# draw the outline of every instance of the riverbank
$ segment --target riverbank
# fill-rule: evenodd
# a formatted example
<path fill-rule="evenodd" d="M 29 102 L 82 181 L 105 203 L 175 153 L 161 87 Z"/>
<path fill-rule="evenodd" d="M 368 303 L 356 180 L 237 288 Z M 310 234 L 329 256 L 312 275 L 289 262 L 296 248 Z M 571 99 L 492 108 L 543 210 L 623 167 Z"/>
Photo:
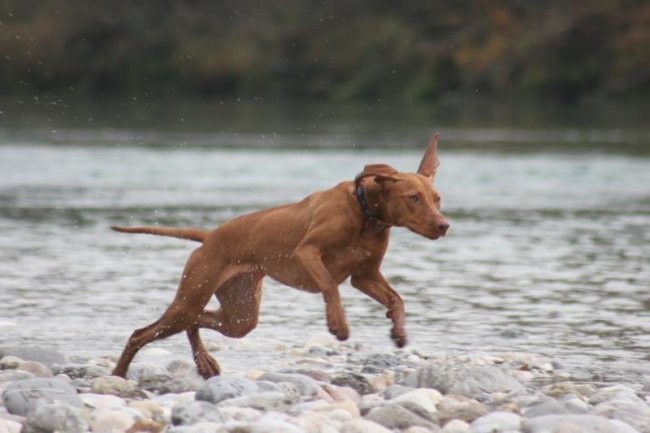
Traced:
<path fill-rule="evenodd" d="M 319 344 L 284 348 L 285 365 L 271 370 L 228 370 L 221 376 L 204 380 L 197 375 L 194 365 L 184 360 L 174 360 L 164 367 L 134 362 L 126 380 L 109 375 L 116 359 L 110 357 L 70 358 L 56 351 L 33 348 L 0 348 L 0 433 L 37 432 L 167 432 L 172 433 L 235 432 L 378 433 L 391 431 L 414 433 L 434 432 L 461 433 L 518 432 L 532 433 L 555 432 L 650 433 L 650 374 L 637 376 L 631 383 L 607 382 L 587 369 L 580 371 L 566 369 L 561 360 L 530 353 L 506 353 L 501 355 L 420 353 L 414 350 L 397 350 L 377 354 L 362 345 L 330 343 Z"/>

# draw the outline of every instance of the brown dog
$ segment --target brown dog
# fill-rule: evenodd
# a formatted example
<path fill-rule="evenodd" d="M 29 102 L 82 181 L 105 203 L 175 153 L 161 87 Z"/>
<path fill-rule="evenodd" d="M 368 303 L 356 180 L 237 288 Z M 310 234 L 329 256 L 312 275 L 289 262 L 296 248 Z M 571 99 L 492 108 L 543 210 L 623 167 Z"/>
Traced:
<path fill-rule="evenodd" d="M 241 338 L 257 326 L 263 278 L 267 275 L 281 283 L 301 290 L 324 295 L 328 330 L 340 340 L 347 340 L 349 331 L 337 286 L 351 276 L 352 285 L 387 308 L 387 317 L 393 321 L 391 337 L 399 348 L 406 344 L 403 301 L 382 276 L 380 266 L 388 245 L 390 226 L 402 226 L 429 239 L 436 239 L 446 234 L 449 224 L 440 211 L 440 197 L 431 184 L 438 165 L 437 152 L 438 135 L 434 134 L 416 173 L 400 173 L 384 164 L 366 166 L 354 181 L 345 181 L 328 190 L 314 193 L 299 202 L 256 212 L 233 219 L 210 231 L 186 228 L 146 227 L 112 227 L 116 231 L 162 235 L 198 241 L 204 243 L 192 253 L 185 267 L 175 299 L 158 320 L 132 334 L 112 374 L 124 377 L 132 359 L 141 348 L 152 341 L 186 331 L 198 371 L 205 378 L 220 374 L 219 364 L 206 352 L 199 335 L 199 328 L 211 328 L 229 337 Z M 217 311 L 208 311 L 204 308 L 214 293 L 221 306 Z"/>

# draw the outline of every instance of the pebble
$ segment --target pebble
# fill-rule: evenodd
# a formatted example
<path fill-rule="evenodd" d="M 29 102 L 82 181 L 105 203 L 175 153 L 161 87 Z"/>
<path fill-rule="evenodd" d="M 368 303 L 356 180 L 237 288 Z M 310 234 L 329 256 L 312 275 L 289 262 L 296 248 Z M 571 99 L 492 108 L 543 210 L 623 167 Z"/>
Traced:
<path fill-rule="evenodd" d="M 18 368 L 19 365 L 24 362 L 24 360 L 18 357 L 12 355 L 8 355 L 3 357 L 0 359 L 0 370 L 14 369 Z"/>
<path fill-rule="evenodd" d="M 371 394 L 375 392 L 374 388 L 372 386 L 366 377 L 357 373 L 347 372 L 338 375 L 332 379 L 331 383 L 335 385 L 342 386 L 347 386 L 354 389 L 361 395 Z"/>
<path fill-rule="evenodd" d="M 0 371 L 0 384 L 18 381 L 18 380 L 31 379 L 35 377 L 33 374 L 25 371 L 15 370 L 7 370 L 3 371 Z"/>
<path fill-rule="evenodd" d="M 57 364 L 64 364 L 66 359 L 65 356 L 58 351 L 39 347 L 22 346 L 18 347 L 0 347 L 0 359 L 7 356 L 11 356 L 26 360 L 39 362 L 50 368 Z"/>
<path fill-rule="evenodd" d="M 263 411 L 271 411 L 286 412 L 294 405 L 298 403 L 299 399 L 295 396 L 286 394 L 282 392 L 275 392 L 265 392 L 228 399 L 219 403 L 219 406 L 228 406 L 247 407 Z"/>
<path fill-rule="evenodd" d="M 591 414 L 603 417 L 619 420 L 628 424 L 641 432 L 650 432 L 650 408 L 646 402 L 636 395 L 632 393 L 623 392 L 615 395 L 610 400 L 601 402 L 594 407 Z"/>
<path fill-rule="evenodd" d="M 302 396 L 310 398 L 316 398 L 324 396 L 326 394 L 321 387 L 318 382 L 310 377 L 299 374 L 277 373 L 266 373 L 259 377 L 257 381 L 263 381 L 275 383 L 288 383 L 294 385 L 298 393 Z"/>
<path fill-rule="evenodd" d="M 473 433 L 515 433 L 520 431 L 521 423 L 521 417 L 516 414 L 508 412 L 501 412 L 497 411 L 485 415 L 474 420 L 470 425 L 470 431 Z"/>
<path fill-rule="evenodd" d="M 650 433 L 650 401 L 647 382 L 598 384 L 591 381 L 584 383 L 574 378 L 594 376 L 592 372 L 568 371 L 557 361 L 533 354 L 512 353 L 498 356 L 474 354 L 448 355 L 425 354 L 396 350 L 383 354 L 365 353 L 362 345 L 330 344 L 288 348 L 303 358 L 288 358 L 286 368 L 271 371 L 257 370 L 234 372 L 203 380 L 188 361 L 172 361 L 164 367 L 136 363 L 126 379 L 109 375 L 115 361 L 106 357 L 50 364 L 11 353 L 4 354 L 0 361 L 0 433 L 98 432 L 155 433 L 362 433 L 581 433 Z M 56 377 L 35 377 L 49 373 Z"/>
<path fill-rule="evenodd" d="M 381 425 L 371 421 L 363 419 L 356 419 L 350 421 L 343 426 L 340 433 L 392 433 L 391 430 Z"/>
<path fill-rule="evenodd" d="M 195 400 L 193 401 L 182 402 L 174 407 L 171 412 L 171 423 L 174 425 L 191 425 L 203 421 L 221 423 L 225 422 L 221 414 L 215 405 L 205 401 L 199 401 Z"/>
<path fill-rule="evenodd" d="M 451 363 L 432 363 L 418 369 L 407 378 L 404 384 L 408 386 L 432 388 L 437 390 L 444 394 L 458 394 L 468 397 L 499 392 L 513 392 L 525 390 L 523 385 L 513 377 L 499 367 L 488 365 L 468 366 Z"/>
<path fill-rule="evenodd" d="M 105 367 L 95 365 L 77 364 L 68 364 L 66 365 L 55 365 L 53 369 L 53 374 L 64 374 L 70 378 L 75 379 L 83 379 L 90 380 L 94 378 L 110 375 L 110 370 Z"/>
<path fill-rule="evenodd" d="M 401 358 L 395 355 L 387 353 L 377 353 L 369 356 L 363 361 L 364 366 L 370 366 L 379 368 L 384 369 L 400 366 L 403 362 Z"/>
<path fill-rule="evenodd" d="M 93 432 L 112 433 L 122 433 L 129 429 L 135 422 L 135 418 L 132 414 L 115 409 L 101 409 L 93 412 L 90 421 L 90 427 Z"/>
<path fill-rule="evenodd" d="M 88 426 L 83 417 L 81 409 L 61 400 L 38 399 L 29 408 L 21 433 L 61 432 L 64 433 L 81 433 L 87 430 Z"/>
<path fill-rule="evenodd" d="M 4 405 L 10 414 L 26 415 L 31 407 L 38 401 L 47 400 L 59 401 L 67 403 L 72 406 L 81 407 L 82 403 L 77 394 L 76 389 L 66 382 L 59 379 L 33 378 L 35 379 L 29 379 L 19 380 L 11 383 L 6 387 L 2 395 Z"/>
<path fill-rule="evenodd" d="M 453 419 L 448 422 L 444 424 L 442 431 L 444 433 L 470 433 L 471 429 L 470 425 L 466 422 L 462 420 L 458 419 Z"/>
<path fill-rule="evenodd" d="M 422 388 L 410 391 L 400 395 L 390 401 L 394 403 L 403 402 L 409 402 L 417 405 L 421 407 L 426 411 L 433 413 L 437 412 L 436 404 L 440 403 L 443 399 L 443 397 L 437 390 Z"/>
<path fill-rule="evenodd" d="M 460 396 L 452 395 L 448 395 L 436 406 L 438 418 L 441 423 L 445 425 L 448 421 L 455 420 L 459 420 L 467 422 L 471 422 L 484 415 L 488 412 L 488 407 L 476 400 Z"/>
<path fill-rule="evenodd" d="M 225 400 L 248 395 L 252 395 L 258 392 L 259 386 L 253 381 L 244 377 L 231 375 L 226 375 L 222 376 L 216 376 L 209 379 L 200 387 L 196 393 L 196 399 L 210 402 L 215 404 Z"/>
<path fill-rule="evenodd" d="M 94 379 L 91 384 L 91 389 L 93 393 L 102 394 L 110 394 L 117 395 L 132 391 L 136 389 L 136 383 L 117 376 L 102 376 Z"/>
<path fill-rule="evenodd" d="M 432 418 L 426 419 L 421 416 L 401 405 L 397 404 L 387 404 L 373 409 L 365 416 L 365 418 L 390 429 L 402 430 L 414 426 L 419 426 L 427 428 L 432 428 L 437 427 L 437 423 L 433 422 Z"/>
<path fill-rule="evenodd" d="M 0 417 L 0 433 L 20 433 L 22 426 L 19 422 L 14 421 L 10 420 L 5 420 Z"/>
<path fill-rule="evenodd" d="M 639 433 L 639 431 L 620 421 L 616 420 L 611 420 L 602 417 L 590 415 L 547 415 L 523 420 L 521 427 L 523 432 L 528 433 L 545 433 L 549 432 L 558 433 L 590 433 L 594 432 L 601 433 Z"/>
<path fill-rule="evenodd" d="M 53 377 L 52 371 L 44 364 L 36 361 L 24 361 L 18 365 L 17 370 L 24 371 L 31 373 L 35 377 L 46 378 Z"/>

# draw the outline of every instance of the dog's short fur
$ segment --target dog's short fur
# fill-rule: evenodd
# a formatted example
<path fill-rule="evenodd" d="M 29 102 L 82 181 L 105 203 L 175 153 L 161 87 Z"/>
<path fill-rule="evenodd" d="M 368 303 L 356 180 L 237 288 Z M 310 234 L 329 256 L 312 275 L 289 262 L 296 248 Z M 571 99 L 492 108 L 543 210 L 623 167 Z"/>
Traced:
<path fill-rule="evenodd" d="M 206 378 L 220 373 L 219 364 L 206 352 L 199 335 L 199 328 L 210 328 L 230 337 L 241 338 L 257 326 L 263 278 L 267 275 L 279 282 L 298 289 L 323 295 L 328 329 L 340 340 L 347 340 L 349 331 L 337 286 L 350 277 L 352 285 L 387 308 L 387 317 L 392 320 L 391 338 L 399 348 L 406 344 L 403 301 L 387 282 L 379 270 L 388 244 L 390 226 L 402 226 L 429 239 L 436 239 L 446 234 L 449 224 L 440 211 L 440 198 L 432 183 L 438 165 L 437 152 L 438 136 L 434 134 L 416 173 L 400 173 L 386 165 L 368 165 L 354 181 L 345 181 L 328 190 L 314 193 L 299 202 L 256 212 L 233 219 L 210 231 L 187 228 L 143 227 L 112 227 L 116 231 L 170 236 L 203 242 L 191 255 L 184 269 L 175 298 L 160 319 L 132 334 L 112 374 L 124 377 L 135 354 L 147 343 L 186 331 L 199 373 Z M 214 312 L 203 309 L 214 294 L 219 301 L 221 307 Z"/>

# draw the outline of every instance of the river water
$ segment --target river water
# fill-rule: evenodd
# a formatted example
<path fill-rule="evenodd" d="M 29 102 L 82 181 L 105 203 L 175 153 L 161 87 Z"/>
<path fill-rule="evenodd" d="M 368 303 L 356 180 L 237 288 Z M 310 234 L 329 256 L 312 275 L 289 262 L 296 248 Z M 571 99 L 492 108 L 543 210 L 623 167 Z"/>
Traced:
<path fill-rule="evenodd" d="M 447 119 L 392 122 L 358 110 L 353 117 L 296 112 L 295 117 L 266 109 L 238 123 L 239 115 L 225 109 L 213 125 L 178 107 L 168 118 L 175 122 L 130 122 L 103 114 L 101 121 L 58 111 L 59 118 L 12 116 L 0 131 L 0 345 L 26 345 L 56 348 L 71 356 L 118 355 L 131 332 L 157 319 L 173 297 L 182 266 L 196 244 L 175 239 L 114 233 L 109 225 L 150 224 L 211 227 L 239 214 L 300 199 L 308 194 L 353 177 L 367 163 L 388 163 L 402 171 L 414 171 L 434 126 L 441 131 L 440 167 L 436 181 L 451 228 L 447 237 L 431 242 L 403 229 L 393 229 L 382 271 L 406 302 L 409 346 L 426 353 L 494 353 L 526 350 L 555 357 L 567 365 L 587 367 L 612 380 L 650 371 L 650 135 L 647 128 L 559 121 L 539 128 L 525 122 L 473 125 Z M 290 289 L 266 279 L 259 327 L 242 340 L 231 340 L 207 329 L 202 331 L 226 371 L 268 366 L 282 362 L 288 347 L 327 340 L 322 297 Z M 350 342 L 379 352 L 391 347 L 383 309 L 345 283 L 341 288 L 351 330 Z M 139 357 L 162 362 L 191 355 L 183 334 L 149 345 Z"/>

